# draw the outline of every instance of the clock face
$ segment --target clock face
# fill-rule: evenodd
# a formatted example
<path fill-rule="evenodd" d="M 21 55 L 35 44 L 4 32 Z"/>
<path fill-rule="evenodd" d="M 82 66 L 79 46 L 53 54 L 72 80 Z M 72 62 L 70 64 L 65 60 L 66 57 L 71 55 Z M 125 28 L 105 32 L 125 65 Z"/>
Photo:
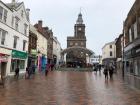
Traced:
<path fill-rule="evenodd" d="M 82 30 L 79 26 L 78 30 L 81 31 Z"/>

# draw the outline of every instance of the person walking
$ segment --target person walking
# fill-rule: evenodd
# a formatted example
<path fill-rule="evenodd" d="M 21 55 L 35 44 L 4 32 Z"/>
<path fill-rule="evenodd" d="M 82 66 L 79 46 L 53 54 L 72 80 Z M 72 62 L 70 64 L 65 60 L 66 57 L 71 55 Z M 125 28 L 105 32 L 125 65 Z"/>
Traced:
<path fill-rule="evenodd" d="M 32 72 L 33 74 L 32 70 L 32 66 L 30 66 L 28 70 L 28 79 L 30 79 Z"/>
<path fill-rule="evenodd" d="M 107 65 L 104 69 L 104 72 L 103 72 L 105 76 L 105 79 L 108 79 L 108 70 Z"/>
<path fill-rule="evenodd" d="M 110 66 L 109 69 L 109 73 L 110 79 L 113 79 L 113 69 L 114 71 L 113 66 Z"/>
<path fill-rule="evenodd" d="M 29 75 L 29 69 L 30 68 L 26 67 L 25 79 L 28 79 Z"/>
<path fill-rule="evenodd" d="M 48 63 L 46 67 L 45 73 L 46 77 L 48 73 L 51 66 L 49 63 Z"/>
<path fill-rule="evenodd" d="M 15 78 L 18 79 L 19 77 L 19 68 L 18 66 L 15 70 Z"/>

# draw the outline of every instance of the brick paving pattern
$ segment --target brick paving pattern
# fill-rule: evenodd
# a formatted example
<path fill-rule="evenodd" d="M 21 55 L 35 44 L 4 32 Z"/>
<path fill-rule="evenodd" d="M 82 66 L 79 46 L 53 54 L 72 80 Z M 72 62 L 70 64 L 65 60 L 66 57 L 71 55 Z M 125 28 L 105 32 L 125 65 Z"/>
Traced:
<path fill-rule="evenodd" d="M 103 74 L 96 73 L 92 72 L 85 72 L 65 71 L 54 71 L 49 73 L 47 77 L 41 74 L 36 75 L 31 79 L 27 80 L 23 79 L 15 81 L 10 82 L 10 84 L 6 84 L 5 88 L 0 87 L 0 105 L 140 105 L 140 91 L 135 89 L 130 88 L 116 75 L 113 80 L 110 80 L 106 81 Z"/>

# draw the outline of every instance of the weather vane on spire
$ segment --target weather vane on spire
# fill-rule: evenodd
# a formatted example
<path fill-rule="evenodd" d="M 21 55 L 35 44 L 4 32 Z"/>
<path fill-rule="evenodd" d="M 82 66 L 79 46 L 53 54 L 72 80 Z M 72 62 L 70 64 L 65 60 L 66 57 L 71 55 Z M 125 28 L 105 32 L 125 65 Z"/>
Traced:
<path fill-rule="evenodd" d="M 80 14 L 82 10 L 82 7 L 80 7 Z"/>

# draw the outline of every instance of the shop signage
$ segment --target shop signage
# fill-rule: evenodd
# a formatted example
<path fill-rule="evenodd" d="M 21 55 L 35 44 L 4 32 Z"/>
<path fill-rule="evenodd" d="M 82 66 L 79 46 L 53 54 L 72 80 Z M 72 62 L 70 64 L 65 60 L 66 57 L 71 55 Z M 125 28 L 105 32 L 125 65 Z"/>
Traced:
<path fill-rule="evenodd" d="M 12 50 L 12 58 L 13 58 L 26 59 L 28 55 L 26 52 L 16 51 L 18 50 Z"/>
<path fill-rule="evenodd" d="M 37 50 L 33 49 L 31 49 L 31 55 L 37 55 Z"/>
<path fill-rule="evenodd" d="M 7 62 L 8 60 L 8 56 L 0 56 L 0 62 Z"/>

